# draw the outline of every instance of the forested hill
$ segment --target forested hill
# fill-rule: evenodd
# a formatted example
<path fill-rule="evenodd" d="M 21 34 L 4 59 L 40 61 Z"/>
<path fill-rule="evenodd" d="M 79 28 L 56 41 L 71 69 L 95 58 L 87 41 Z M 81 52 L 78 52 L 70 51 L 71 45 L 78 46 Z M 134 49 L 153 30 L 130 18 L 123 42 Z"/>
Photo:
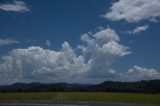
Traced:
<path fill-rule="evenodd" d="M 17 83 L 10 85 L 4 86 L 0 86 L 0 92 L 47 92 L 45 91 L 54 92 L 61 92 L 59 91 L 68 92 L 70 91 L 75 92 L 101 92 L 99 91 L 106 92 L 131 92 L 148 93 L 160 93 L 160 80 L 149 80 L 151 81 L 146 81 L 128 82 L 122 82 L 106 81 L 102 83 L 98 84 L 78 84 L 60 83 L 53 83 L 49 84 L 41 83 Z"/>

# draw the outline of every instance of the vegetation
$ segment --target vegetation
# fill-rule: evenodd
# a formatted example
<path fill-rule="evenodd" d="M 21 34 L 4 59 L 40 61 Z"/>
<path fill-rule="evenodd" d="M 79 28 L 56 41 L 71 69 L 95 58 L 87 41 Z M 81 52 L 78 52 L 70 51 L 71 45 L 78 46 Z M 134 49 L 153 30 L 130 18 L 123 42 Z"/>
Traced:
<path fill-rule="evenodd" d="M 30 92 L 26 93 L 0 93 L 0 100 L 69 100 L 86 101 L 100 101 L 115 102 L 119 102 L 136 103 L 153 104 L 159 104 L 160 106 L 160 94 L 146 94 L 128 93 L 120 93 L 102 92 L 35 92 Z"/>
<path fill-rule="evenodd" d="M 0 100 L 68 100 L 89 101 L 98 101 L 117 102 L 121 102 L 138 103 L 155 104 L 159 104 L 160 106 L 160 80 L 152 80 L 150 81 L 127 82 L 122 82 L 106 81 L 102 83 L 98 84 L 78 84 L 58 83 L 47 84 L 41 83 L 27 83 L 29 84 L 23 83 L 16 83 L 12 85 L 0 86 Z"/>
<path fill-rule="evenodd" d="M 106 81 L 102 83 L 98 84 L 77 84 L 59 83 L 48 84 L 40 83 L 28 83 L 30 84 L 22 83 L 16 83 L 12 85 L 4 86 L 0 86 L 0 92 L 127 92 L 144 93 L 160 93 L 160 80 L 150 80 L 152 81 L 147 81 L 129 82 L 122 82 Z"/>

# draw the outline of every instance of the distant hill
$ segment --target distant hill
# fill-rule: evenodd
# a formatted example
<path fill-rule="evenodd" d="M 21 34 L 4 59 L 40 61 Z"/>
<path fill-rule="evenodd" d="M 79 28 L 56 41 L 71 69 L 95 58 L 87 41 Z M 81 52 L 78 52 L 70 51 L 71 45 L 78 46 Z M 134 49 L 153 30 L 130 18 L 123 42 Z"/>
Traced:
<path fill-rule="evenodd" d="M 0 92 L 47 92 L 45 91 L 52 92 L 61 92 L 59 91 L 67 92 L 71 92 L 69 91 L 76 92 L 130 92 L 147 93 L 160 93 L 160 80 L 154 80 L 146 81 L 142 80 L 144 81 L 130 82 L 124 82 L 106 81 L 105 82 L 98 84 L 78 84 L 60 83 L 53 83 L 49 84 L 41 83 L 17 83 L 10 85 L 4 86 L 0 86 Z"/>

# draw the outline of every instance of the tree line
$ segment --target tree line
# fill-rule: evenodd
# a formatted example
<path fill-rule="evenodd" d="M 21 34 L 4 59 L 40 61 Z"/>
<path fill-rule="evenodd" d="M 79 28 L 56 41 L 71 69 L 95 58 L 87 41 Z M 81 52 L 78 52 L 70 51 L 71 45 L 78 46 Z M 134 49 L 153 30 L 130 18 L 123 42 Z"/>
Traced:
<path fill-rule="evenodd" d="M 141 80 L 143 81 L 129 82 L 125 82 L 111 81 L 107 81 L 97 84 L 79 84 L 61 83 L 52 83 L 48 84 L 44 83 L 16 83 L 11 85 L 1 86 L 0 87 L 0 92 L 128 92 L 145 93 L 160 93 L 160 80 L 147 80 L 149 81 Z"/>

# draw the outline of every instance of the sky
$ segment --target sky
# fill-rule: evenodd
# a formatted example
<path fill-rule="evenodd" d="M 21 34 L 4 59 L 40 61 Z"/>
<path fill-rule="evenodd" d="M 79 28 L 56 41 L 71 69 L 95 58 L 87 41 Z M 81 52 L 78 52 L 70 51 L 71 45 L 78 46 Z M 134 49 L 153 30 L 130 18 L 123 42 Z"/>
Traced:
<path fill-rule="evenodd" d="M 0 0 L 0 85 L 16 83 L 17 82 L 42 82 L 49 83 L 58 82 L 81 83 L 97 83 L 108 80 L 119 81 L 134 81 L 143 80 L 160 79 L 160 41 L 160 0 L 37 0 Z"/>

